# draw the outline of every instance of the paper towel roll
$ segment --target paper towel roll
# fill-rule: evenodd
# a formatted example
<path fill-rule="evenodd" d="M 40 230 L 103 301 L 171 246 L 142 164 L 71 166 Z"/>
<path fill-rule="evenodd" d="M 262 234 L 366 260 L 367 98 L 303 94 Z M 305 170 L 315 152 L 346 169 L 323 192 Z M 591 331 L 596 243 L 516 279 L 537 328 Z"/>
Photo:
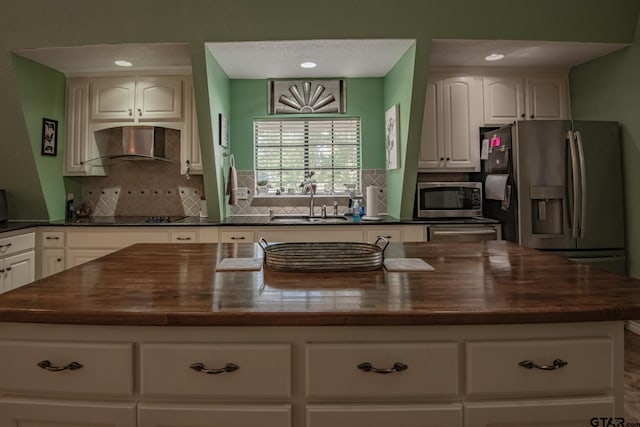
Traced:
<path fill-rule="evenodd" d="M 200 217 L 203 218 L 208 217 L 208 212 L 206 200 L 200 200 Z"/>
<path fill-rule="evenodd" d="M 378 203 L 377 196 L 378 198 L 379 187 L 375 186 L 368 186 L 366 189 L 366 216 L 373 217 L 378 216 Z"/>
<path fill-rule="evenodd" d="M 487 199 L 504 201 L 507 196 L 507 184 L 508 174 L 494 174 L 486 176 L 485 187 L 485 196 Z"/>

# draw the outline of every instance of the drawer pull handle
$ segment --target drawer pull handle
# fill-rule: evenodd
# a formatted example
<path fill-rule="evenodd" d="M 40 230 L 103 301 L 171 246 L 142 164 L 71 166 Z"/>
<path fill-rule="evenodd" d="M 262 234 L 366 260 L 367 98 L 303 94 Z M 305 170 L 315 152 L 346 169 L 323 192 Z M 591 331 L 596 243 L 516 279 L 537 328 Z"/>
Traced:
<path fill-rule="evenodd" d="M 77 370 L 83 367 L 83 364 L 73 361 L 65 366 L 60 367 L 56 366 L 52 366 L 50 360 L 44 360 L 36 364 L 41 368 L 50 371 L 55 372 L 67 370 Z"/>
<path fill-rule="evenodd" d="M 49 240 L 58 240 L 61 238 L 57 236 L 47 236 L 46 239 Z"/>
<path fill-rule="evenodd" d="M 191 240 L 191 237 L 177 237 L 177 240 L 182 241 L 187 241 Z"/>
<path fill-rule="evenodd" d="M 392 239 L 392 236 L 388 235 L 386 236 L 378 235 L 377 238 Z"/>
<path fill-rule="evenodd" d="M 12 246 L 12 243 L 7 243 L 9 244 L 0 245 L 0 249 L 3 249 L 8 248 Z"/>
<path fill-rule="evenodd" d="M 236 237 L 237 236 L 233 236 L 229 239 L 234 240 L 244 240 L 245 238 L 244 236 Z"/>
<path fill-rule="evenodd" d="M 381 368 L 376 368 L 372 366 L 370 362 L 363 362 L 356 367 L 363 371 L 367 372 L 371 372 L 381 374 L 386 374 L 403 371 L 408 369 L 408 365 L 398 362 L 394 363 L 392 368 L 387 369 Z"/>
<path fill-rule="evenodd" d="M 552 363 L 552 365 L 539 365 L 535 363 L 530 360 L 525 360 L 520 362 L 518 365 L 528 369 L 553 370 L 557 370 L 565 366 L 569 363 L 561 359 L 555 359 Z"/>
<path fill-rule="evenodd" d="M 205 374 L 219 374 L 227 372 L 228 373 L 238 370 L 240 367 L 232 363 L 227 363 L 223 368 L 213 369 L 209 369 L 205 367 L 203 363 L 195 363 L 189 366 L 191 369 Z"/>

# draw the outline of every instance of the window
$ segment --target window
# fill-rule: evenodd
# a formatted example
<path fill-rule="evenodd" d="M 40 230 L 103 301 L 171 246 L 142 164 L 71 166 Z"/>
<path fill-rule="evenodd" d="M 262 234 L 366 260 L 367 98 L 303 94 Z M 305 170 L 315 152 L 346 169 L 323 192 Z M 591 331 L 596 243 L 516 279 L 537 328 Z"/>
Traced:
<path fill-rule="evenodd" d="M 360 189 L 360 174 L 361 170 L 360 151 L 360 119 L 345 119 L 255 120 L 254 125 L 255 179 L 258 186 L 268 182 L 268 192 L 274 194 L 279 190 L 285 194 L 290 193 L 301 194 L 301 185 L 308 174 L 313 171 L 317 186 L 315 191 L 319 194 L 328 194 L 343 193 Z"/>

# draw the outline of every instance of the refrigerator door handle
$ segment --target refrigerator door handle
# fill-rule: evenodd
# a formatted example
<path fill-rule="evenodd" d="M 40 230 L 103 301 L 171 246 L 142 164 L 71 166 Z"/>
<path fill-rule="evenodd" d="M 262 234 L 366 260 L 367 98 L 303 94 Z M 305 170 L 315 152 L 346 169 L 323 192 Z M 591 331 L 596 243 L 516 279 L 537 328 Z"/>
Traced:
<path fill-rule="evenodd" d="M 580 181 L 581 185 L 580 190 L 580 197 L 581 201 L 580 210 L 580 221 L 578 229 L 579 229 L 579 238 L 583 238 L 584 234 L 586 219 L 586 214 L 587 210 L 586 205 L 587 189 L 585 165 L 585 160 L 583 143 L 582 136 L 580 131 L 575 131 L 575 138 L 577 142 L 578 153 L 580 165 Z"/>
<path fill-rule="evenodd" d="M 579 163 L 577 149 L 573 131 L 569 130 L 567 133 L 567 137 L 569 144 L 571 160 L 571 167 L 573 191 L 573 198 L 571 202 L 572 207 L 570 229 L 571 227 L 572 238 L 576 239 L 579 235 L 579 227 L 578 223 L 579 219 L 580 193 L 580 181 L 578 165 Z"/>

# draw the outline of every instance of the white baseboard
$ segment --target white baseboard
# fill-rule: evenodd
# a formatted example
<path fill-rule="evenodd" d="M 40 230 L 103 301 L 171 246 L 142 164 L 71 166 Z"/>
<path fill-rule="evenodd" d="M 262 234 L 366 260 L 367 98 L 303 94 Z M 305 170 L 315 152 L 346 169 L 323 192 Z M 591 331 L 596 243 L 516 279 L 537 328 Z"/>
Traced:
<path fill-rule="evenodd" d="M 625 329 L 626 329 L 638 335 L 640 335 L 640 320 L 630 320 L 625 322 Z"/>

